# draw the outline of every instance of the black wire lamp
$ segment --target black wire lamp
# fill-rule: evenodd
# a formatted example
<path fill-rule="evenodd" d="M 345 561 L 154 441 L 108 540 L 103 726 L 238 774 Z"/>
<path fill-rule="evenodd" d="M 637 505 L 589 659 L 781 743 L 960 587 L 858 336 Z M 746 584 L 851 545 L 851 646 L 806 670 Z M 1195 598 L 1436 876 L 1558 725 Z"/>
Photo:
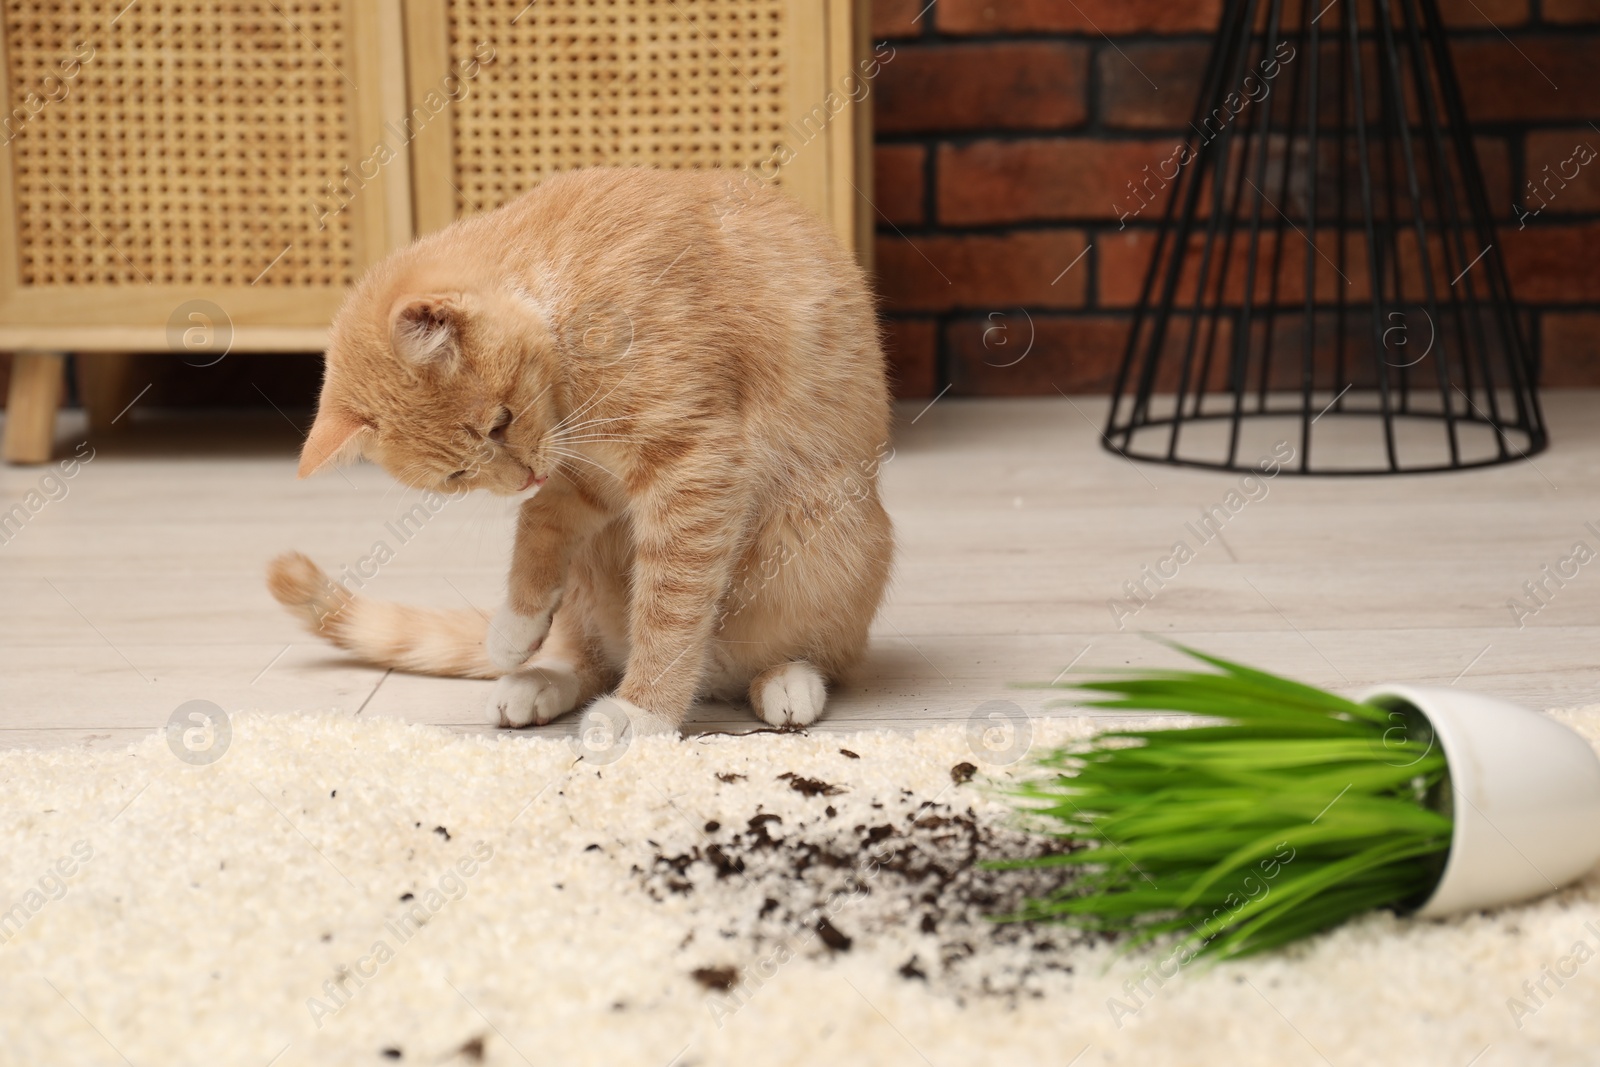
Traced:
<path fill-rule="evenodd" d="M 1227 0 L 1188 139 L 1145 175 L 1134 196 L 1169 194 L 1115 388 L 1104 444 L 1130 458 L 1229 470 L 1253 470 L 1268 457 L 1292 474 L 1365 474 L 1454 470 L 1509 462 L 1537 453 L 1548 445 L 1530 352 L 1515 310 L 1480 170 L 1436 0 Z"/>

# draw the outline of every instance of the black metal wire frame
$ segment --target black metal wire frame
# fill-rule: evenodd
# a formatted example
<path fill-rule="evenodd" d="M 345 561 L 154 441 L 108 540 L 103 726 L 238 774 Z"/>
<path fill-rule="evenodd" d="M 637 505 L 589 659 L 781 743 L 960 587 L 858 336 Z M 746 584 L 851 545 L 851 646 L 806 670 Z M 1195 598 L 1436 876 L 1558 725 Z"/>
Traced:
<path fill-rule="evenodd" d="M 1160 185 L 1172 184 L 1116 383 L 1104 440 L 1106 448 L 1133 458 L 1227 470 L 1255 470 L 1259 456 L 1241 452 L 1241 430 L 1249 420 L 1275 417 L 1298 422 L 1296 461 L 1281 466 L 1293 474 L 1359 474 L 1451 470 L 1509 462 L 1537 453 L 1548 445 L 1529 350 L 1516 315 L 1468 122 L 1435 0 L 1305 0 L 1285 33 L 1285 0 L 1228 0 L 1183 154 L 1174 151 L 1175 177 L 1158 165 Z M 1313 425 L 1325 416 L 1365 416 L 1381 424 L 1383 462 L 1313 465 Z M 1418 359 L 1391 340 L 1398 314 L 1407 342 L 1417 316 L 1427 321 L 1428 350 Z M 1463 431 L 1474 428 L 1473 448 L 1463 448 Z"/>

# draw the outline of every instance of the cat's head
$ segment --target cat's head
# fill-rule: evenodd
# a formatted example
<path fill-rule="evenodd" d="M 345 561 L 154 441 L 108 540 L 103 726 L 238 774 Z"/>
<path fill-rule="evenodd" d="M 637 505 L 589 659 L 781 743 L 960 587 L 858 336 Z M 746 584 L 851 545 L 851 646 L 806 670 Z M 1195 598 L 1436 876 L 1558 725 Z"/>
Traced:
<path fill-rule="evenodd" d="M 385 264 L 355 287 L 333 322 L 318 413 L 301 455 L 300 476 L 365 455 L 400 481 L 413 487 L 453 493 L 482 488 L 501 495 L 516 495 L 542 484 L 554 465 L 546 450 L 547 432 L 554 420 L 552 334 L 534 299 L 505 282 L 403 264 Z"/>

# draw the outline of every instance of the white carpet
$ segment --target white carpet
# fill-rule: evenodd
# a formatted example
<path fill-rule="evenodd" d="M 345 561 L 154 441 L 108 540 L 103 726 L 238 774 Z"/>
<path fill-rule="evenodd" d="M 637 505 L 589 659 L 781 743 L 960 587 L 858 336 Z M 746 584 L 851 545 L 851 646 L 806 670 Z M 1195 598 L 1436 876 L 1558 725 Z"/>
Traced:
<path fill-rule="evenodd" d="M 570 1064 L 906 1064 L 1388 1064 L 1490 1067 L 1600 1062 L 1600 877 L 1529 906 L 1437 924 L 1374 916 L 1283 954 L 1213 969 L 1187 968 L 1162 986 L 1141 971 L 1161 958 L 1114 959 L 1111 950 L 1058 928 L 997 927 L 981 919 L 1029 887 L 1025 877 L 973 870 L 970 859 L 1030 847 L 979 783 L 957 784 L 974 753 L 958 727 L 903 734 L 645 739 L 607 767 L 576 761 L 573 743 L 519 734 L 486 739 L 383 720 L 238 715 L 228 751 L 209 767 L 179 762 L 159 734 L 126 753 L 0 751 L 0 910 L 0 1021 L 0 1063 L 25 1065 Z M 1040 720 L 1035 743 L 1059 742 L 1082 723 Z M 1600 708 L 1561 716 L 1600 739 Z M 1511 997 L 1530 1010 L 1514 1020 Z"/>

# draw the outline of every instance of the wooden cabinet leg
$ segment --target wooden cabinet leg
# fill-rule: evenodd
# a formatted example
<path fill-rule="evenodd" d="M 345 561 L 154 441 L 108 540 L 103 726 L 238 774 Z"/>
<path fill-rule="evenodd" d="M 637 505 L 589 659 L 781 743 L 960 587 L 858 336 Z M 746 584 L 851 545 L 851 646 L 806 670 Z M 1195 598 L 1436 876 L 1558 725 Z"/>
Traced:
<path fill-rule="evenodd" d="M 52 352 L 16 353 L 13 359 L 9 394 L 5 415 L 3 452 L 5 460 L 14 463 L 47 463 L 52 455 L 56 415 L 61 402 L 64 382 L 64 354 Z"/>
<path fill-rule="evenodd" d="M 75 360 L 78 392 L 87 414 L 90 432 L 97 435 L 109 433 L 127 426 L 130 419 L 120 417 L 133 397 L 131 385 L 134 357 L 131 353 L 115 352 L 77 353 Z"/>

